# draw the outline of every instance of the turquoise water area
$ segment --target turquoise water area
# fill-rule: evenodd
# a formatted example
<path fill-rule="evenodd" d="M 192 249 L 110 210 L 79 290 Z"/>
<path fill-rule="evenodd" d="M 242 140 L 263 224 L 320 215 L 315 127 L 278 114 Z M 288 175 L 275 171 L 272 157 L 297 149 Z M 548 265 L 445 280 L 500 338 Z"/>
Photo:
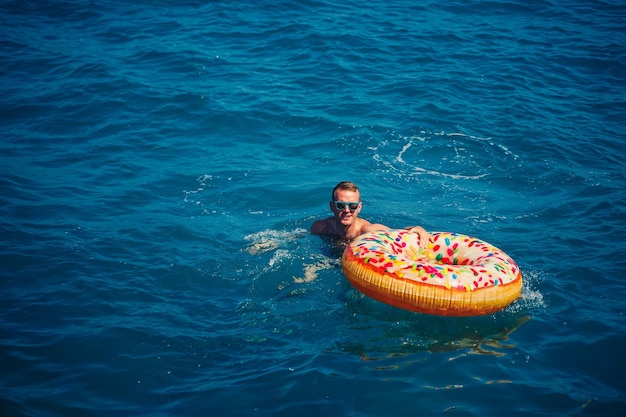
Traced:
<path fill-rule="evenodd" d="M 621 1 L 328 1 L 118 1 L 114 0 L 8 1 L 0 2 L 0 125 L 0 240 L 0 416 L 528 416 L 622 416 L 626 411 L 626 285 L 626 177 L 624 128 L 626 120 L 626 8 Z M 361 295 L 344 279 L 337 251 L 307 230 L 312 222 L 327 215 L 330 190 L 340 180 L 353 180 L 362 188 L 363 218 L 395 227 L 419 224 L 433 231 L 451 231 L 479 237 L 499 247 L 518 262 L 524 278 L 523 295 L 503 311 L 483 317 L 456 318 L 424 315 L 393 308 Z"/>

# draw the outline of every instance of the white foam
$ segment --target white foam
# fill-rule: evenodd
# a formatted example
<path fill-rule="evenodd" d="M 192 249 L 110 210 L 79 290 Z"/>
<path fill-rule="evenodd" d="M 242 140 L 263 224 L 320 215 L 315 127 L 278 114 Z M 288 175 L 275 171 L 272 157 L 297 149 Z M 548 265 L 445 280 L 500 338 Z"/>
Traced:
<path fill-rule="evenodd" d="M 202 202 L 198 200 L 194 200 L 192 196 L 199 193 L 203 192 L 206 188 L 206 183 L 212 180 L 213 176 L 208 174 L 204 174 L 197 178 L 198 186 L 195 190 L 183 190 L 185 195 L 184 200 L 186 203 L 190 203 L 194 204 L 198 206 L 202 204 Z"/>
<path fill-rule="evenodd" d="M 287 259 L 291 256 L 288 250 L 284 249 L 278 249 L 273 255 L 271 259 L 269 260 L 268 264 L 271 268 L 272 267 L 277 263 L 281 262 L 282 260 Z"/>
<path fill-rule="evenodd" d="M 406 163 L 405 162 L 402 157 L 403 154 L 412 146 L 412 142 L 410 140 L 408 143 L 404 145 L 402 149 L 396 158 L 397 161 L 402 163 Z"/>
<path fill-rule="evenodd" d="M 545 273 L 538 271 L 523 271 L 523 283 L 522 294 L 514 303 L 507 307 L 507 311 L 512 312 L 526 311 L 529 310 L 538 309 L 542 310 L 546 308 L 546 302 L 542 293 L 537 288 L 537 284 L 543 281 Z"/>
<path fill-rule="evenodd" d="M 289 243 L 297 239 L 306 235 L 307 231 L 301 227 L 293 230 L 266 230 L 250 234 L 244 237 L 244 240 L 250 242 L 246 249 L 247 252 L 253 255 L 265 253 L 285 246 Z"/>
<path fill-rule="evenodd" d="M 473 180 L 481 178 L 487 176 L 487 174 L 483 174 L 471 176 L 458 174 L 449 174 L 434 170 L 429 170 L 419 167 L 414 167 L 415 172 L 407 174 L 410 176 L 426 174 L 435 176 L 439 176 L 447 178 L 458 179 L 466 179 Z"/>
<path fill-rule="evenodd" d="M 399 135 L 395 140 L 383 140 L 377 146 L 368 148 L 374 151 L 372 156 L 374 160 L 382 164 L 387 169 L 394 171 L 408 179 L 417 175 L 428 175 L 459 180 L 475 180 L 487 177 L 487 173 L 475 175 L 464 175 L 457 172 L 443 172 L 439 170 L 417 166 L 411 160 L 410 155 L 416 151 L 419 156 L 424 150 L 423 146 L 413 152 L 413 146 L 417 141 L 426 142 L 428 138 L 437 136 L 450 138 L 453 143 L 449 145 L 454 154 L 450 158 L 446 156 L 442 157 L 442 161 L 464 161 L 475 157 L 464 143 L 469 142 L 483 142 L 493 149 L 497 149 L 497 153 L 506 155 L 518 159 L 516 155 L 503 145 L 496 143 L 492 137 L 482 137 L 459 132 L 449 132 L 441 131 L 426 134 L 422 131 L 420 135 L 406 136 Z M 401 145 L 401 149 L 397 152 L 396 156 L 391 159 L 382 156 L 385 152 L 386 147 Z M 442 146 L 435 144 L 429 146 Z"/>

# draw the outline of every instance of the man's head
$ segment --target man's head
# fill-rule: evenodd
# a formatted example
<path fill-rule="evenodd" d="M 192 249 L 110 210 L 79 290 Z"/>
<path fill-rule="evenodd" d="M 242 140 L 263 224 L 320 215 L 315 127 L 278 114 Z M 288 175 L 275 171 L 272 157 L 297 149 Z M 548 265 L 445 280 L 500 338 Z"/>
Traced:
<path fill-rule="evenodd" d="M 360 192 L 358 187 L 355 183 L 348 181 L 342 181 L 333 188 L 330 204 L 330 209 L 333 213 L 335 217 L 342 225 L 347 226 L 351 225 L 358 216 L 362 206 L 360 198 Z"/>
<path fill-rule="evenodd" d="M 338 199 L 336 193 L 339 191 L 349 191 L 357 193 L 357 194 L 360 199 L 360 192 L 358 186 L 354 183 L 350 181 L 342 181 L 335 186 L 332 191 L 331 197 L 331 201 L 339 200 Z"/>

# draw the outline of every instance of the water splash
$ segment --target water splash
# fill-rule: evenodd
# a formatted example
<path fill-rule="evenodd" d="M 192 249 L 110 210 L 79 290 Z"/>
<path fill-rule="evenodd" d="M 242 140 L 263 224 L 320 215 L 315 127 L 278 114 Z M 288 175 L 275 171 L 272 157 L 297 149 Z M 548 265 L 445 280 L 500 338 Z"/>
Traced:
<path fill-rule="evenodd" d="M 252 255 L 259 255 L 265 253 L 270 252 L 279 248 L 284 248 L 298 239 L 302 238 L 307 235 L 307 230 L 303 228 L 297 228 L 293 230 L 266 230 L 249 234 L 244 237 L 245 241 L 249 242 L 245 251 Z"/>
<path fill-rule="evenodd" d="M 541 271 L 531 271 L 523 271 L 523 280 L 522 293 L 519 298 L 505 309 L 505 312 L 513 314 L 521 312 L 526 312 L 536 310 L 545 310 L 547 306 L 543 295 L 537 287 L 545 278 L 545 273 Z"/>

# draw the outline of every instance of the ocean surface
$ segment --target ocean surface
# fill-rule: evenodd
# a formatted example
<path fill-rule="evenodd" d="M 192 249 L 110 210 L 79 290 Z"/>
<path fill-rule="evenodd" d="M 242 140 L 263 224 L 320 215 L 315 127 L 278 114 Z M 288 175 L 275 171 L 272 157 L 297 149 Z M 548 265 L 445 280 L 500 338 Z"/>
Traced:
<path fill-rule="evenodd" d="M 0 416 L 300 416 L 625 416 L 626 408 L 626 7 L 622 0 L 559 1 L 555 0 L 431 1 L 370 0 L 232 1 L 4 0 L 0 2 L 0 295 Z M 457 318 L 419 314 L 391 307 L 359 294 L 343 277 L 338 251 L 307 231 L 314 220 L 327 217 L 331 188 L 341 180 L 352 180 L 361 187 L 363 218 L 398 228 L 411 225 L 472 235 L 498 246 L 518 262 L 525 280 L 521 297 L 502 311 L 488 316 Z"/>

